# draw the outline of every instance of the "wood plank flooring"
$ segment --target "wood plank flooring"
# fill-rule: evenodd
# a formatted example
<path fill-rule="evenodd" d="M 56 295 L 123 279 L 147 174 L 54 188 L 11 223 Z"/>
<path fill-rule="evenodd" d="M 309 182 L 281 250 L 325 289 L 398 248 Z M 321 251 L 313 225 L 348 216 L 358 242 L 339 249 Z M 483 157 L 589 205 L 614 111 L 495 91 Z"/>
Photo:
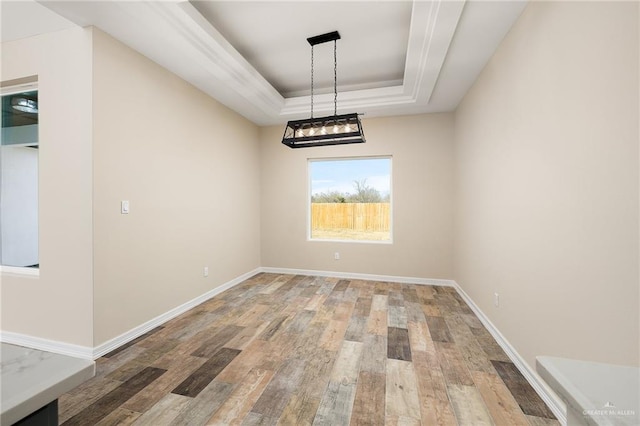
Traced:
<path fill-rule="evenodd" d="M 59 399 L 60 422 L 64 425 L 374 425 L 558 425 L 557 420 L 453 288 L 274 274 L 259 274 L 97 360 L 97 376 Z"/>

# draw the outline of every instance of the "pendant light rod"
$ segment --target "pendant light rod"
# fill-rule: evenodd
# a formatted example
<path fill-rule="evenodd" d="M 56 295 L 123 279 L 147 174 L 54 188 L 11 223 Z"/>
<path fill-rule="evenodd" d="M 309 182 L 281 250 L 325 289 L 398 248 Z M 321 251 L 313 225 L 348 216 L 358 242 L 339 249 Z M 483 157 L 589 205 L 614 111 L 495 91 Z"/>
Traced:
<path fill-rule="evenodd" d="M 312 118 L 314 117 L 314 113 L 313 109 L 314 105 L 313 103 L 314 97 L 314 45 L 311 45 L 311 91 L 310 95 L 311 101 L 311 112 L 310 117 Z"/>
<path fill-rule="evenodd" d="M 311 113 L 309 117 L 314 118 L 314 45 L 320 44 L 332 41 L 334 42 L 334 115 L 337 115 L 337 42 L 341 37 L 338 31 L 333 31 L 328 33 L 323 34 L 307 38 L 307 40 L 311 46 Z"/>
<path fill-rule="evenodd" d="M 334 115 L 337 116 L 337 40 L 334 40 Z"/>

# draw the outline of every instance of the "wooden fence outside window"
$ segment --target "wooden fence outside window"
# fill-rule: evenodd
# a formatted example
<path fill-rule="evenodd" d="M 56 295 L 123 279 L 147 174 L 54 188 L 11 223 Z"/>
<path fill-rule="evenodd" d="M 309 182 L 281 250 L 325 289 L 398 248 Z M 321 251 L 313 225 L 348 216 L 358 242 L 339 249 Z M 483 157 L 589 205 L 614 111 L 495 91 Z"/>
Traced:
<path fill-rule="evenodd" d="M 349 229 L 359 231 L 379 231 L 388 232 L 390 228 L 390 203 L 311 203 L 311 222 L 313 230 L 320 229 Z"/>

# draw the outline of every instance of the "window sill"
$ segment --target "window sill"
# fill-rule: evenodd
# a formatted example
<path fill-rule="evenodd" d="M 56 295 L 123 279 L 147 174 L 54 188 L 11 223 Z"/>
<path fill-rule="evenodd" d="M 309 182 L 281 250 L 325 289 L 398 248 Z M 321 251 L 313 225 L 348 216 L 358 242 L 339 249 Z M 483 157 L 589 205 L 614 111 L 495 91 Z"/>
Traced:
<path fill-rule="evenodd" d="M 351 243 L 364 244 L 385 245 L 392 245 L 394 240 L 360 240 L 338 239 L 328 239 L 308 238 L 307 241 L 312 242 L 319 242 L 342 243 Z"/>
<path fill-rule="evenodd" d="M 20 267 L 8 266 L 0 265 L 0 274 L 5 275 L 21 276 L 34 277 L 39 277 L 39 268 L 27 267 Z"/>

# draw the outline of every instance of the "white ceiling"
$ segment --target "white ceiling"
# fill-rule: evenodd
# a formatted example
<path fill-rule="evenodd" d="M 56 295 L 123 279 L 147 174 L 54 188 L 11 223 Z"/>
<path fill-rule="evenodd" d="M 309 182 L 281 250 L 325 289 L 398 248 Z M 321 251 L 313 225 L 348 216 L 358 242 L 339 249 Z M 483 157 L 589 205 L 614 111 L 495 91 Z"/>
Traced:
<path fill-rule="evenodd" d="M 33 1 L 3 1 L 0 2 L 0 15 L 1 21 L 0 30 L 0 41 L 10 41 L 61 30 L 75 26 L 73 23 Z"/>
<path fill-rule="evenodd" d="M 64 28 L 73 23 L 80 26 L 94 25 L 125 43 L 259 125 L 283 123 L 287 120 L 308 117 L 310 106 L 310 48 L 307 37 L 338 30 L 343 38 L 337 42 L 338 60 L 338 113 L 356 112 L 374 116 L 453 111 L 526 5 L 524 0 L 500 1 L 467 0 L 363 1 L 188 1 L 170 0 L 125 2 L 107 1 L 41 1 L 39 5 L 32 1 L 2 2 L 2 37 L 4 41 Z M 326 43 L 314 47 L 314 111 L 316 116 L 333 114 L 333 43 Z"/>
<path fill-rule="evenodd" d="M 267 2 L 191 1 L 196 8 L 280 94 L 286 97 L 306 95 L 310 94 L 310 46 L 305 38 L 338 30 L 342 38 L 337 42 L 340 85 L 340 91 L 393 86 L 402 84 L 411 19 L 412 3 L 408 1 L 379 1 L 366 3 L 366 14 L 362 13 L 364 3 L 355 1 L 331 2 Z M 333 43 L 326 43 L 314 47 L 314 87 L 333 93 L 334 71 Z M 328 16 L 332 19 L 316 19 Z"/>

